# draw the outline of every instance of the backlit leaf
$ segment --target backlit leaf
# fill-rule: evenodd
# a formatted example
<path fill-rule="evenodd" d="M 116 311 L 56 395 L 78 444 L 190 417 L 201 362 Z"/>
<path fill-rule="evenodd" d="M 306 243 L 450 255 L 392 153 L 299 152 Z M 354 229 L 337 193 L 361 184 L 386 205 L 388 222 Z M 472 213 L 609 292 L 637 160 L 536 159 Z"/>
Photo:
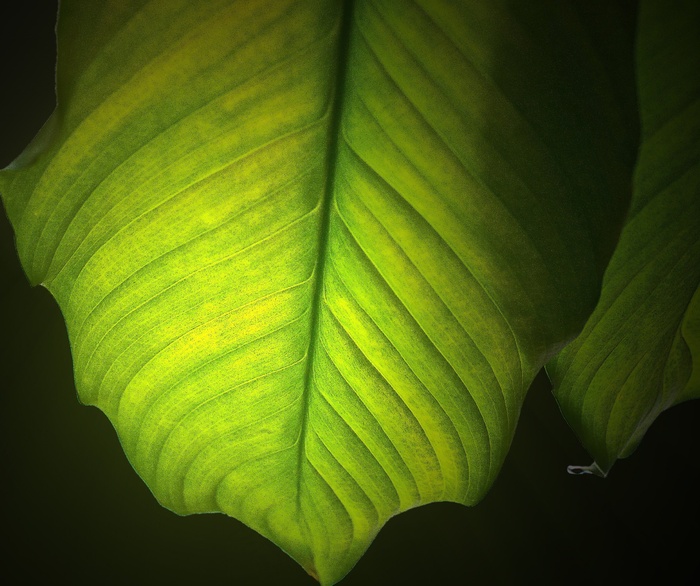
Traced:
<path fill-rule="evenodd" d="M 0 177 L 0 186 L 24 269 L 55 296 L 67 321 L 79 398 L 108 414 L 131 463 L 163 505 L 181 514 L 223 510 L 275 542 L 324 583 L 335 583 L 354 565 L 387 519 L 401 511 L 439 499 L 474 505 L 492 485 L 508 451 L 525 392 L 543 363 L 579 332 L 598 299 L 601 281 L 627 206 L 636 141 L 630 14 L 610 2 L 392 2 L 173 0 L 95 2 L 63 0 L 58 28 L 58 109 L 33 145 Z"/>

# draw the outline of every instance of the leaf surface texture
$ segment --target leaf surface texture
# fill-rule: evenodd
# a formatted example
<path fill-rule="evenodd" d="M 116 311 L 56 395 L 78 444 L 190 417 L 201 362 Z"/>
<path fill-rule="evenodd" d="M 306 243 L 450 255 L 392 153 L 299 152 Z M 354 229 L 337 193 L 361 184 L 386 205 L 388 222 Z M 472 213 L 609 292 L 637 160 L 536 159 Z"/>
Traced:
<path fill-rule="evenodd" d="M 103 410 L 113 423 L 129 460 L 163 505 L 181 514 L 223 510 L 275 542 L 324 583 L 334 583 L 349 571 L 387 520 L 401 511 L 436 500 L 476 504 L 494 481 L 510 445 L 525 392 L 542 364 L 579 332 L 598 299 L 601 281 L 627 206 L 636 144 L 632 63 L 633 19 L 617 5 L 602 2 L 596 10 L 555 2 L 504 2 L 166 1 L 63 1 L 58 26 L 57 111 L 32 145 L 0 178 L 0 187 L 26 273 L 54 294 L 66 318 L 80 399 Z"/>

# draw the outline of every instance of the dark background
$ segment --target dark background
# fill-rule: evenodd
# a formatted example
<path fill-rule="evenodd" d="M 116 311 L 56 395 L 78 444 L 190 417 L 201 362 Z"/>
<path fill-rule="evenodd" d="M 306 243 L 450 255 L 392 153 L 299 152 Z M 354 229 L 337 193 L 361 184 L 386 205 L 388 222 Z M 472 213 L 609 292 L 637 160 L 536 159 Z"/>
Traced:
<path fill-rule="evenodd" d="M 12 233 L 4 213 L 0 211 L 0 424 L 2 523 L 5 545 L 0 554 L 0 576 L 16 584 L 124 585 L 196 584 L 311 585 L 315 582 L 277 547 L 237 521 L 220 515 L 178 516 L 160 507 L 125 459 L 110 423 L 98 410 L 79 405 L 74 387 L 69 346 L 61 313 L 46 289 L 30 288 L 15 256 Z M 417 584 L 627 584 L 645 577 L 653 583 L 697 583 L 699 510 L 700 401 L 687 403 L 662 414 L 632 458 L 617 463 L 608 478 L 568 476 L 565 465 L 591 462 L 560 415 L 545 376 L 539 376 L 529 394 L 511 452 L 491 493 L 475 508 L 440 502 L 404 513 L 390 521 L 342 585 Z M 3 4 L 0 10 L 0 168 L 10 162 L 23 148 L 53 109 L 56 1 L 27 1 Z"/>

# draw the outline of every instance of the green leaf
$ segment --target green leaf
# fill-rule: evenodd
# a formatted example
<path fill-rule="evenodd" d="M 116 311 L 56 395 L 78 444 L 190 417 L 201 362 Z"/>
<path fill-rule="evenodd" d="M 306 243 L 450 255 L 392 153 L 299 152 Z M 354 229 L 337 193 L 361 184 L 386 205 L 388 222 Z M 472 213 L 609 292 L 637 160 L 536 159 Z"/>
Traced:
<path fill-rule="evenodd" d="M 700 341 L 698 334 L 700 265 L 700 118 L 700 59 L 700 5 L 694 1 L 672 6 L 656 0 L 645 0 L 641 6 L 637 55 L 639 91 L 643 140 L 635 175 L 635 189 L 630 213 L 605 277 L 601 300 L 581 335 L 547 366 L 562 412 L 595 461 L 594 469 L 605 475 L 616 460 L 632 453 L 653 421 L 664 410 L 684 400 L 700 397 L 698 380 Z"/>
<path fill-rule="evenodd" d="M 107 413 L 133 466 L 163 505 L 181 514 L 223 510 L 275 542 L 324 583 L 335 583 L 353 566 L 385 522 L 401 511 L 437 500 L 475 504 L 494 482 L 508 450 L 526 390 L 544 362 L 579 332 L 598 299 L 602 278 L 628 203 L 636 140 L 632 58 L 633 20 L 628 12 L 608 2 L 578 6 L 552 2 L 341 2 L 119 1 L 99 3 L 64 0 L 58 24 L 57 110 L 34 144 L 0 176 L 0 187 L 24 268 L 33 283 L 41 283 L 55 296 L 67 321 L 79 399 Z"/>

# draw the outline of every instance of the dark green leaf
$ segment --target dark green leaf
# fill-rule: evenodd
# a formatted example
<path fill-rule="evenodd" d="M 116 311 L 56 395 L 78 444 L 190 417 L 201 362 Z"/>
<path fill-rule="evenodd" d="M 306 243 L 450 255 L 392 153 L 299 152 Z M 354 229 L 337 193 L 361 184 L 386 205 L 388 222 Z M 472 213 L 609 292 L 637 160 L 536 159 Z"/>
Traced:
<path fill-rule="evenodd" d="M 686 2 L 673 6 L 657 0 L 642 1 L 637 52 L 639 93 L 642 122 L 643 141 L 635 174 L 635 188 L 631 209 L 619 243 L 605 276 L 601 300 L 581 335 L 546 367 L 554 386 L 554 393 L 565 416 L 596 462 L 592 469 L 606 475 L 616 459 L 626 457 L 634 450 L 652 422 L 664 410 L 684 400 L 700 396 L 698 365 L 700 349 L 698 330 L 700 311 L 697 292 L 700 279 L 700 74 L 700 3 Z"/>

